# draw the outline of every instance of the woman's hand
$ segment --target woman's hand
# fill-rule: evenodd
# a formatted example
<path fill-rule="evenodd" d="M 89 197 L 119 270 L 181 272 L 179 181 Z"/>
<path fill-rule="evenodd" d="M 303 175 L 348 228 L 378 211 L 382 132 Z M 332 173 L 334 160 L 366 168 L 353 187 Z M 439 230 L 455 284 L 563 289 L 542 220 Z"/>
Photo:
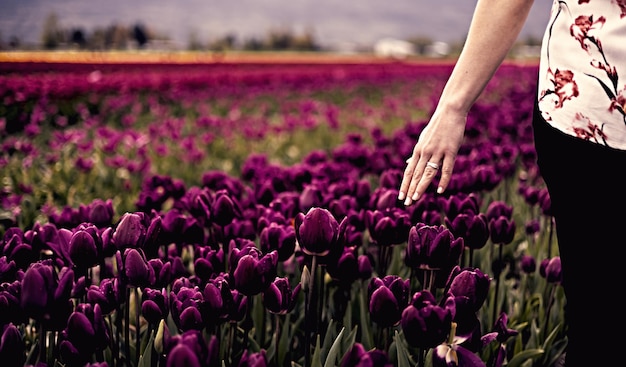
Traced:
<path fill-rule="evenodd" d="M 458 151 L 463 140 L 467 117 L 466 113 L 455 111 L 451 109 L 437 109 L 421 134 L 413 150 L 412 156 L 407 159 L 407 164 L 400 187 L 398 199 L 403 200 L 405 205 L 409 205 L 413 202 L 417 201 L 431 183 L 440 169 L 441 175 L 437 189 L 437 193 L 443 193 L 447 187 L 450 181 Z"/>

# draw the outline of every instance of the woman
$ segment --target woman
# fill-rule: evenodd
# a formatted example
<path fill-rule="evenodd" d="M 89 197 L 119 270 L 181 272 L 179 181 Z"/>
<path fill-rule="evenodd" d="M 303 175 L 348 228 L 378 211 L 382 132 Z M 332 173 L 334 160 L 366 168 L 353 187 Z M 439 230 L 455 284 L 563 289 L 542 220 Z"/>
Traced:
<path fill-rule="evenodd" d="M 626 165 L 626 0 L 555 0 L 543 39 L 533 122 L 537 163 L 550 195 L 562 267 L 563 282 L 567 303 L 565 310 L 568 344 L 565 360 L 567 366 L 581 365 L 591 353 L 598 354 L 607 349 L 608 342 L 615 341 L 622 324 L 621 317 L 602 307 L 611 296 L 605 297 L 585 285 L 616 279 L 620 256 L 615 256 L 615 250 L 626 244 L 626 209 L 626 181 L 622 172 Z M 408 206 L 418 200 L 441 169 L 437 192 L 443 193 L 450 181 L 457 153 L 462 142 L 468 112 L 515 42 L 532 6 L 533 0 L 478 0 L 465 45 L 443 90 L 438 104 L 429 122 L 421 134 L 407 163 L 398 198 Z"/>

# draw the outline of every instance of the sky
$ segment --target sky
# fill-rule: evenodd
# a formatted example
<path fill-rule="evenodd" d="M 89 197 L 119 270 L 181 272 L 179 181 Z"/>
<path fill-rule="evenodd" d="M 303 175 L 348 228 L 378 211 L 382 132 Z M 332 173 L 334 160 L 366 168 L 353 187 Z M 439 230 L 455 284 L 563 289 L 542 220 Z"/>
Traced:
<path fill-rule="evenodd" d="M 459 42 L 464 39 L 470 22 L 475 0 L 286 0 L 97 0 L 2 0 L 0 15 L 0 39 L 6 42 L 15 35 L 22 43 L 37 44 L 41 37 L 42 25 L 48 15 L 54 12 L 63 28 L 81 27 L 88 32 L 95 27 L 103 28 L 115 23 L 128 26 L 142 24 L 154 32 L 166 35 L 182 48 L 186 46 L 192 33 L 202 42 L 208 42 L 232 33 L 240 41 L 252 38 L 262 39 L 271 29 L 287 29 L 297 36 L 308 30 L 312 32 L 318 44 L 328 47 L 349 44 L 366 46 L 384 38 L 406 39 L 418 36 L 430 38 L 434 41 Z M 548 19 L 552 0 L 536 0 L 520 38 L 532 37 L 541 38 Z"/>

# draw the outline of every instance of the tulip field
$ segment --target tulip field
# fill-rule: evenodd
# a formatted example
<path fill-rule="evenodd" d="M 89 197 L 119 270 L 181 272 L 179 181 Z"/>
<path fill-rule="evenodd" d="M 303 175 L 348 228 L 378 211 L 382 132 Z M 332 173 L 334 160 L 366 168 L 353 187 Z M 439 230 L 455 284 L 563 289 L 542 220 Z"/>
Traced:
<path fill-rule="evenodd" d="M 1 366 L 98 367 L 250 366 L 299 367 L 553 366 L 566 347 L 560 260 L 551 216 L 550 199 L 536 165 L 531 123 L 537 64 L 505 62 L 470 112 L 465 136 L 448 190 L 438 195 L 433 187 L 409 207 L 396 199 L 405 164 L 454 64 L 445 60 L 319 59 L 294 61 L 164 60 L 158 62 L 85 60 L 0 62 L 0 362 Z"/>

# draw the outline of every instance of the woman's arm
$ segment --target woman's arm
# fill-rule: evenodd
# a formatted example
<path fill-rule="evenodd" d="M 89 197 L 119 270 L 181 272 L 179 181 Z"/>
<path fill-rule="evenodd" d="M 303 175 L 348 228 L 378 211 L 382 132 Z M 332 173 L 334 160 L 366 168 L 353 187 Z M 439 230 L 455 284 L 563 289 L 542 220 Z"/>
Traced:
<path fill-rule="evenodd" d="M 428 161 L 441 166 L 441 176 L 437 192 L 442 193 L 449 184 L 457 153 L 463 139 L 467 115 L 470 109 L 502 62 L 516 40 L 526 20 L 534 0 L 478 0 L 469 29 L 467 40 L 441 95 L 439 102 L 425 129 L 421 134 L 407 163 L 400 189 L 398 198 L 405 201 L 405 205 L 409 205 L 422 195 L 438 171 L 426 165 Z"/>

